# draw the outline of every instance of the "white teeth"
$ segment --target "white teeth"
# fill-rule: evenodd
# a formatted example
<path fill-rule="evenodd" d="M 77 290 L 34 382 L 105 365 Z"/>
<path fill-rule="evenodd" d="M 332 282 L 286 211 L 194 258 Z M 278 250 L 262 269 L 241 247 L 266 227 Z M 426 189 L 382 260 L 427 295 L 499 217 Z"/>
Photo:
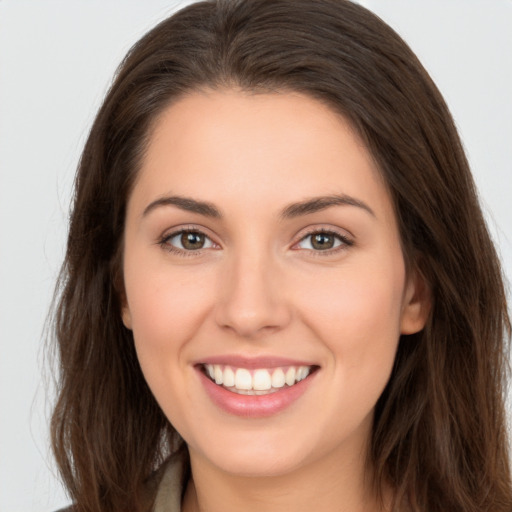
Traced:
<path fill-rule="evenodd" d="M 272 386 L 271 378 L 269 372 L 264 369 L 259 369 L 254 372 L 252 387 L 255 390 L 269 390 Z"/>
<path fill-rule="evenodd" d="M 233 391 L 242 394 L 258 395 L 271 393 L 276 391 L 285 386 L 292 386 L 296 383 L 306 378 L 311 373 L 311 367 L 307 366 L 291 367 L 268 369 L 258 369 L 251 371 L 244 368 L 239 368 L 235 369 L 229 366 L 207 364 L 204 366 L 207 374 L 216 384 L 229 388 Z"/>
<path fill-rule="evenodd" d="M 231 368 L 230 367 L 226 367 L 223 374 L 223 383 L 225 387 L 231 387 L 235 386 L 235 374 Z"/>
<path fill-rule="evenodd" d="M 296 374 L 295 368 L 291 367 L 287 370 L 285 377 L 285 381 L 288 386 L 292 386 L 295 382 Z"/>
<path fill-rule="evenodd" d="M 216 384 L 223 384 L 223 373 L 222 368 L 218 365 L 214 365 L 214 377 Z"/>
<path fill-rule="evenodd" d="M 253 389 L 251 373 L 246 369 L 240 368 L 236 370 L 235 377 L 235 387 L 242 390 L 249 390 Z"/>
<path fill-rule="evenodd" d="M 282 369 L 278 368 L 273 372 L 271 381 L 272 387 L 276 388 L 280 388 L 284 386 L 285 384 L 285 375 Z"/>
<path fill-rule="evenodd" d="M 303 366 L 300 366 L 297 372 L 296 379 L 298 381 L 303 380 L 309 374 L 309 370 L 307 367 Z"/>

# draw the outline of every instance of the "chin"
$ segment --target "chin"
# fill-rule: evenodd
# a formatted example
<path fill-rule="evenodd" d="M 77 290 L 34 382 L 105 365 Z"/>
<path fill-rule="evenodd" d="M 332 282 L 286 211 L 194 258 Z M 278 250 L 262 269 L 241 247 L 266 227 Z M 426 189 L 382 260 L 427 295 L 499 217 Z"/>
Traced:
<path fill-rule="evenodd" d="M 203 459 L 207 459 L 211 465 L 215 466 L 223 472 L 242 477 L 273 477 L 285 475 L 292 472 L 306 463 L 305 456 L 309 451 L 302 439 L 290 439 L 290 436 L 285 436 L 285 441 L 278 435 L 269 436 L 268 432 L 253 432 L 248 435 L 236 435 L 231 432 L 229 436 L 219 436 L 205 447 L 189 445 L 189 449 Z"/>

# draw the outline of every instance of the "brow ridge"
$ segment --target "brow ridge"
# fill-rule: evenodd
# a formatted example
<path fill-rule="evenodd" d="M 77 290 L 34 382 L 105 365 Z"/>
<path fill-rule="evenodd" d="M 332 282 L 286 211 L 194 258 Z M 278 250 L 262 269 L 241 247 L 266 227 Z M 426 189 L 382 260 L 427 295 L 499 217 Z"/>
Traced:
<path fill-rule="evenodd" d="M 353 206 L 363 209 L 371 215 L 375 217 L 373 210 L 364 202 L 351 196 L 345 194 L 314 197 L 300 202 L 289 204 L 281 211 L 280 216 L 283 219 L 290 219 L 319 212 L 333 206 Z M 159 207 L 172 205 L 186 211 L 213 218 L 221 219 L 222 215 L 218 208 L 212 203 L 198 200 L 187 197 L 175 195 L 161 197 L 150 203 L 144 210 L 143 217 L 148 215 L 152 211 Z"/>
<path fill-rule="evenodd" d="M 145 217 L 152 211 L 159 207 L 173 205 L 183 210 L 214 218 L 222 218 L 222 215 L 218 209 L 211 203 L 194 199 L 187 197 L 174 195 L 161 197 L 150 203 L 144 210 L 142 216 Z"/>
<path fill-rule="evenodd" d="M 344 194 L 339 195 L 334 195 L 314 197 L 300 202 L 291 204 L 285 207 L 281 213 L 281 218 L 285 219 L 289 219 L 318 212 L 333 206 L 352 206 L 360 208 L 364 210 L 374 217 L 375 217 L 374 211 L 364 202 L 351 196 Z"/>

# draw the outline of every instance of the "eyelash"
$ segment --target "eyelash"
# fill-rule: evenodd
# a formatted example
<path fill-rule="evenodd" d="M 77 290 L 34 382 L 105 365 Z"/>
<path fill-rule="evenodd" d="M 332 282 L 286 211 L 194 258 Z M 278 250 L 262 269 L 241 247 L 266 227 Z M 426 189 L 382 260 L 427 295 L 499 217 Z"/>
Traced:
<path fill-rule="evenodd" d="M 308 238 L 318 234 L 332 236 L 340 242 L 341 242 L 338 246 L 328 249 L 321 250 L 307 249 L 313 256 L 318 257 L 333 255 L 354 245 L 354 241 L 346 235 L 331 229 L 314 228 L 302 235 L 298 242 L 294 243 L 294 247 Z"/>
<path fill-rule="evenodd" d="M 171 253 L 186 257 L 198 255 L 204 248 L 193 250 L 179 249 L 181 248 L 176 247 L 169 243 L 172 239 L 176 237 L 185 233 L 202 235 L 213 244 L 214 243 L 209 236 L 199 229 L 195 228 L 184 228 L 165 235 L 157 243 L 165 250 Z"/>
<path fill-rule="evenodd" d="M 327 229 L 317 228 L 305 233 L 298 241 L 293 244 L 293 248 L 309 237 L 320 234 L 334 237 L 341 243 L 337 246 L 329 249 L 319 250 L 309 249 L 305 249 L 315 256 L 324 256 L 331 255 L 344 250 L 354 245 L 354 241 L 349 238 L 345 235 L 333 230 Z M 213 244 L 216 245 L 204 232 L 196 228 L 188 228 L 175 231 L 162 237 L 158 242 L 161 247 L 168 252 L 187 257 L 200 254 L 205 248 L 195 250 L 191 250 L 181 249 L 169 243 L 169 241 L 178 236 L 186 233 L 202 235 Z"/>

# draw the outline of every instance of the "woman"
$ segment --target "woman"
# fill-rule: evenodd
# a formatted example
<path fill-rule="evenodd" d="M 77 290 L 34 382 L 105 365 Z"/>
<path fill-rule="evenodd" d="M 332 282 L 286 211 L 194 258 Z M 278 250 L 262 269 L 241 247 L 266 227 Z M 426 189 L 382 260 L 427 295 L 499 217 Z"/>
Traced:
<path fill-rule="evenodd" d="M 52 423 L 54 451 L 77 510 L 244 510 L 457 511 L 510 511 L 512 499 L 503 401 L 509 321 L 499 264 L 483 220 L 464 153 L 444 101 L 415 56 L 391 29 L 362 7 L 341 0 L 207 1 L 187 7 L 152 30 L 128 54 L 96 119 L 80 162 L 56 323 L 61 362 L 61 388 Z"/>

